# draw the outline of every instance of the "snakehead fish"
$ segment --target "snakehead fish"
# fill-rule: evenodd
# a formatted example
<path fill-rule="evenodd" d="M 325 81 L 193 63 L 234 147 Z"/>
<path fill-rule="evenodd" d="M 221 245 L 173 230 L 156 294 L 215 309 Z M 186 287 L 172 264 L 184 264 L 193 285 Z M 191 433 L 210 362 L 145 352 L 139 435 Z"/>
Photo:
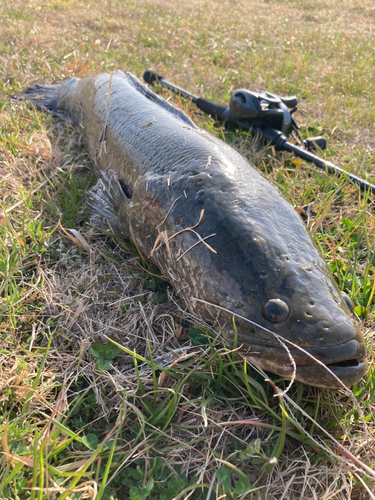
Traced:
<path fill-rule="evenodd" d="M 222 141 L 196 126 L 185 114 L 152 92 L 134 76 L 119 71 L 112 74 L 100 74 L 80 80 L 75 78 L 54 85 L 37 85 L 24 92 L 22 98 L 30 101 L 38 107 L 68 115 L 82 133 L 94 163 L 99 167 L 100 177 L 90 196 L 89 204 L 112 227 L 130 236 L 138 248 L 158 266 L 192 313 L 223 331 L 228 340 L 233 339 L 233 314 L 235 318 L 238 345 L 264 369 L 289 378 L 294 374 L 297 380 L 316 386 L 334 388 L 340 385 L 339 379 L 349 387 L 357 382 L 366 372 L 364 340 L 355 320 L 351 300 L 340 292 L 322 256 L 313 242 L 297 212 L 270 182 L 236 151 Z"/>

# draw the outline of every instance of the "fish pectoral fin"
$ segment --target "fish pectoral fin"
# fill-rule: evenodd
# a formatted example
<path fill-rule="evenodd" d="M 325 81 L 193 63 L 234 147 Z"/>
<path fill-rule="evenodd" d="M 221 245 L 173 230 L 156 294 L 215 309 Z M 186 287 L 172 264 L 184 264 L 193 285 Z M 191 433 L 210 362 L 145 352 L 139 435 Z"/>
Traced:
<path fill-rule="evenodd" d="M 95 186 L 90 190 L 88 200 L 88 206 L 90 217 L 90 222 L 95 226 L 105 230 L 111 230 L 117 234 L 123 235 L 128 233 L 127 214 L 129 207 L 132 194 L 132 186 L 124 180 L 118 178 L 115 172 L 111 170 L 106 171 L 98 170 L 99 178 Z"/>

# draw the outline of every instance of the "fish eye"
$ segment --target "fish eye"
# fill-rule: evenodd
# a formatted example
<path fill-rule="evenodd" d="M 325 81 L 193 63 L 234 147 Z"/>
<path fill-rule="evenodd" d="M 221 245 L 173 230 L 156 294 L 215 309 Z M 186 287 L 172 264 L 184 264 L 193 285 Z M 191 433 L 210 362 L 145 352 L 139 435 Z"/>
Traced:
<path fill-rule="evenodd" d="M 354 305 L 352 301 L 348 295 L 344 293 L 342 293 L 342 297 L 345 303 L 350 311 L 351 312 L 355 311 L 354 310 Z"/>
<path fill-rule="evenodd" d="M 264 304 L 262 308 L 262 314 L 265 319 L 272 323 L 279 323 L 285 321 L 289 315 L 290 310 L 288 304 L 283 301 L 279 299 L 271 299 Z"/>

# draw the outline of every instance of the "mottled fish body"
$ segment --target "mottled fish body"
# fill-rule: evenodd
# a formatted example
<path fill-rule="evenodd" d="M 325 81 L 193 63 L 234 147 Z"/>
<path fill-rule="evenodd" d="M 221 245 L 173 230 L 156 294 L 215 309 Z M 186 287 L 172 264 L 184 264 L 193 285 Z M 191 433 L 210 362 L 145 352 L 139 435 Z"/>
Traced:
<path fill-rule="evenodd" d="M 340 384 L 330 371 L 349 387 L 358 381 L 366 370 L 364 340 L 349 309 L 351 300 L 341 294 L 327 266 L 296 211 L 271 183 L 234 149 L 197 126 L 183 113 L 153 93 L 132 75 L 117 72 L 113 74 L 101 74 L 81 80 L 73 78 L 62 84 L 33 87 L 23 94 L 24 98 L 53 111 L 66 113 L 80 127 L 92 157 L 102 173 L 100 181 L 91 194 L 90 204 L 114 227 L 130 236 L 140 250 L 158 266 L 192 313 L 212 324 L 220 325 L 229 340 L 233 337 L 232 314 L 236 315 L 239 345 L 265 369 L 290 378 L 293 372 L 290 355 L 294 358 L 297 367 L 296 378 L 308 384 L 324 387 L 336 387 Z M 289 354 L 279 340 L 268 329 L 288 341 Z M 329 366 L 329 370 L 316 363 L 311 356 Z"/>

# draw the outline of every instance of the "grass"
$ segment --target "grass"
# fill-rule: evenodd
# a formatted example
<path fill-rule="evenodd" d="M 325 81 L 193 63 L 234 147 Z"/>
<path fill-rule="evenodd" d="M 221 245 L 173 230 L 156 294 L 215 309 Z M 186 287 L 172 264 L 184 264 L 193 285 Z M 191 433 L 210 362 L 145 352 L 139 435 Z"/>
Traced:
<path fill-rule="evenodd" d="M 257 146 L 246 134 L 232 134 L 199 113 L 192 105 L 160 89 L 156 90 L 189 113 L 195 122 L 236 147 L 266 174 L 295 206 L 313 205 L 308 226 L 341 288 L 353 298 L 368 346 L 369 372 L 352 390 L 353 398 L 340 391 L 321 390 L 295 383 L 284 397 L 275 397 L 275 385 L 285 390 L 289 382 L 256 370 L 183 310 L 168 284 L 158 277 L 158 270 L 141 258 L 131 243 L 87 225 L 86 192 L 95 182 L 80 134 L 70 125 L 29 108 L 12 104 L 9 96 L 35 82 L 50 82 L 74 75 L 79 77 L 120 68 L 141 76 L 149 66 L 173 82 L 201 96 L 227 102 L 235 88 L 264 89 L 282 94 L 296 94 L 300 100 L 298 119 L 304 136 L 323 134 L 330 140 L 325 157 L 374 183 L 374 38 L 375 13 L 369 2 L 302 2 L 270 0 L 261 4 L 222 2 L 192 0 L 180 6 L 155 0 L 130 1 L 102 0 L 89 5 L 79 0 L 59 1 L 4 1 L 0 7 L 0 417 L 1 436 L 0 497 L 14 499 L 112 498 L 137 500 L 206 499 L 374 499 L 374 403 L 375 397 L 373 337 L 375 307 L 373 202 L 343 180 L 335 179 L 288 155 Z M 171 363 L 164 362 L 167 351 L 183 347 L 179 358 Z"/>

